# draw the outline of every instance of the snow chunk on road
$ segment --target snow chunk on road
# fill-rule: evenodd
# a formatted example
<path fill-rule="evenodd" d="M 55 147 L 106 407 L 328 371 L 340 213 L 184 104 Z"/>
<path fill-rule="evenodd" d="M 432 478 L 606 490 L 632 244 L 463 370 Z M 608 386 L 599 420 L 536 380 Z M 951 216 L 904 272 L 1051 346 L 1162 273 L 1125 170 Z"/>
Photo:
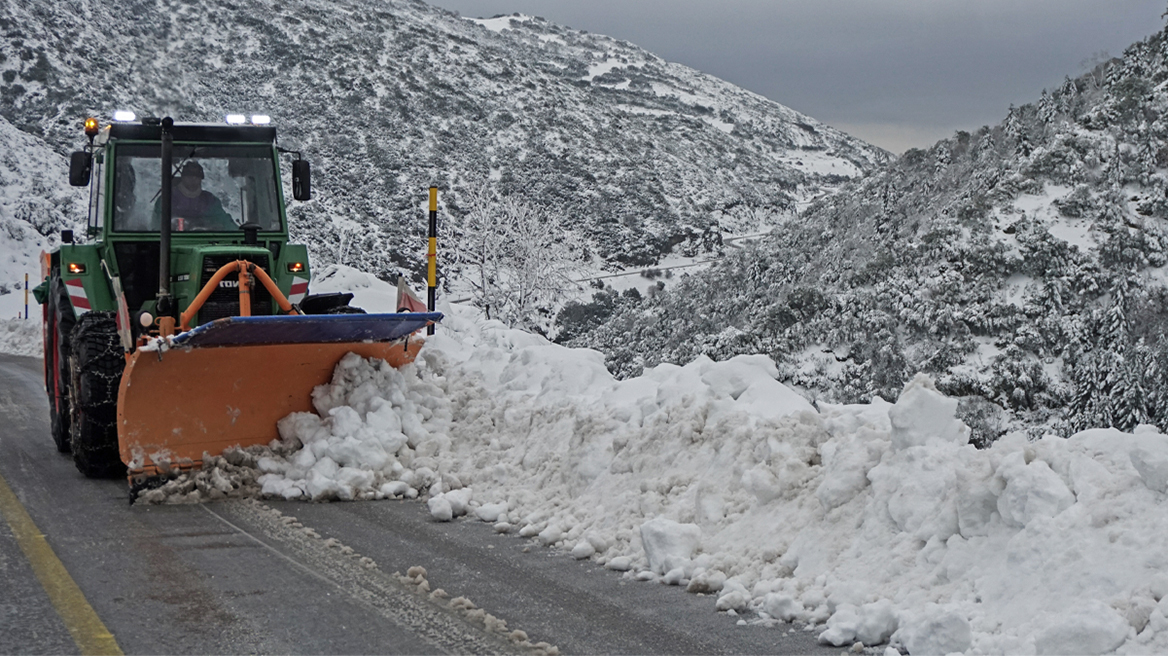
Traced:
<path fill-rule="evenodd" d="M 444 495 L 439 495 L 430 498 L 427 503 L 431 515 L 436 521 L 445 522 L 451 521 L 454 515 L 451 503 Z"/>
<path fill-rule="evenodd" d="M 892 602 L 885 598 L 876 602 L 857 607 L 851 604 L 841 604 L 827 622 L 828 629 L 819 635 L 818 642 L 835 646 L 853 645 L 856 641 L 866 645 L 876 645 L 885 643 L 898 630 L 898 618 Z M 770 603 L 780 615 L 792 616 L 791 601 L 786 597 Z"/>
<path fill-rule="evenodd" d="M 923 609 L 902 613 L 901 626 L 893 637 L 906 647 L 911 655 L 940 655 L 964 652 L 971 647 L 971 632 L 970 623 L 962 613 L 933 604 L 928 604 Z M 1078 653 L 1073 650 L 1064 653 Z"/>
<path fill-rule="evenodd" d="M 682 524 L 662 517 L 658 517 L 642 524 L 640 528 L 641 539 L 649 565 L 649 569 L 660 575 L 680 566 L 692 558 L 700 545 L 701 535 L 701 528 L 694 524 Z"/>

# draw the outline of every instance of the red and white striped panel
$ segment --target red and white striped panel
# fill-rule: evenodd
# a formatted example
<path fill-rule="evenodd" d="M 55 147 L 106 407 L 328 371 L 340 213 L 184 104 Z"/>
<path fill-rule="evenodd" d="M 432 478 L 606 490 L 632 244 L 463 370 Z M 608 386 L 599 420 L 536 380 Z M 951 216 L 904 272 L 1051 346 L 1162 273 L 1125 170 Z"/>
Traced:
<path fill-rule="evenodd" d="M 91 310 L 91 305 L 86 293 L 81 279 L 73 279 L 64 281 L 73 307 L 77 316 L 79 316 Z"/>
<path fill-rule="evenodd" d="M 290 303 L 297 304 L 301 302 L 307 294 L 308 288 L 309 280 L 304 278 L 294 277 L 293 280 L 288 298 Z"/>

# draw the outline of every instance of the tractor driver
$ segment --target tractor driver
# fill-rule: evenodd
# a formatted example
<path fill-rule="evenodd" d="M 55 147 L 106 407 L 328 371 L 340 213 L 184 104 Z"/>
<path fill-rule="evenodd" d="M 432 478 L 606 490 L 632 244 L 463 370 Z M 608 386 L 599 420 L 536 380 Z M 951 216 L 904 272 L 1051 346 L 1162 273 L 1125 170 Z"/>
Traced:
<path fill-rule="evenodd" d="M 183 165 L 180 176 L 172 188 L 171 198 L 172 220 L 172 229 L 179 231 L 201 230 L 206 231 L 218 231 L 237 230 L 238 227 L 223 207 L 221 201 L 211 192 L 202 189 L 204 174 L 202 166 L 194 161 L 188 161 Z M 155 225 L 159 223 L 160 205 L 155 206 Z"/>

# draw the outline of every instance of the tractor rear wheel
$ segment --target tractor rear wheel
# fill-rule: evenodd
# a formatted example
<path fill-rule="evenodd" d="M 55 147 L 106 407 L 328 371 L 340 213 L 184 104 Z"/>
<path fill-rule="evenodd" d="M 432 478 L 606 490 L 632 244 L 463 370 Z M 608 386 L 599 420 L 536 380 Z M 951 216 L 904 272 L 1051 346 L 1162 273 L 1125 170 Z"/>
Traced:
<path fill-rule="evenodd" d="M 51 435 L 58 450 L 63 453 L 70 453 L 70 419 L 69 394 L 70 374 L 69 368 L 70 338 L 76 319 L 68 292 L 58 272 L 54 271 L 51 279 L 44 339 L 46 386 L 49 402 Z"/>
<path fill-rule="evenodd" d="M 72 347 L 70 366 L 72 377 L 70 406 L 72 411 L 71 447 L 75 465 L 86 477 L 99 478 L 125 475 L 125 467 L 120 458 L 116 420 L 118 392 L 125 363 L 124 354 L 116 327 L 114 312 L 89 312 L 79 319 L 71 337 Z"/>

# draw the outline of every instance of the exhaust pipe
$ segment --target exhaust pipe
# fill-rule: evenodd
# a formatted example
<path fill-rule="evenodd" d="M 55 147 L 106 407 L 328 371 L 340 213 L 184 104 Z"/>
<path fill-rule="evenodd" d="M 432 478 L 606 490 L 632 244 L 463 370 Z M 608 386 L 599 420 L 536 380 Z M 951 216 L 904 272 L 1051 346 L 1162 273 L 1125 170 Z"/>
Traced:
<path fill-rule="evenodd" d="M 171 202 L 173 169 L 173 137 L 172 133 L 173 121 L 172 117 L 164 117 L 161 122 L 161 159 L 160 216 L 161 220 L 159 250 L 159 288 L 155 309 L 158 319 L 160 334 L 165 337 L 174 334 L 175 321 L 173 315 L 173 305 L 170 293 L 170 262 L 172 207 Z"/>

